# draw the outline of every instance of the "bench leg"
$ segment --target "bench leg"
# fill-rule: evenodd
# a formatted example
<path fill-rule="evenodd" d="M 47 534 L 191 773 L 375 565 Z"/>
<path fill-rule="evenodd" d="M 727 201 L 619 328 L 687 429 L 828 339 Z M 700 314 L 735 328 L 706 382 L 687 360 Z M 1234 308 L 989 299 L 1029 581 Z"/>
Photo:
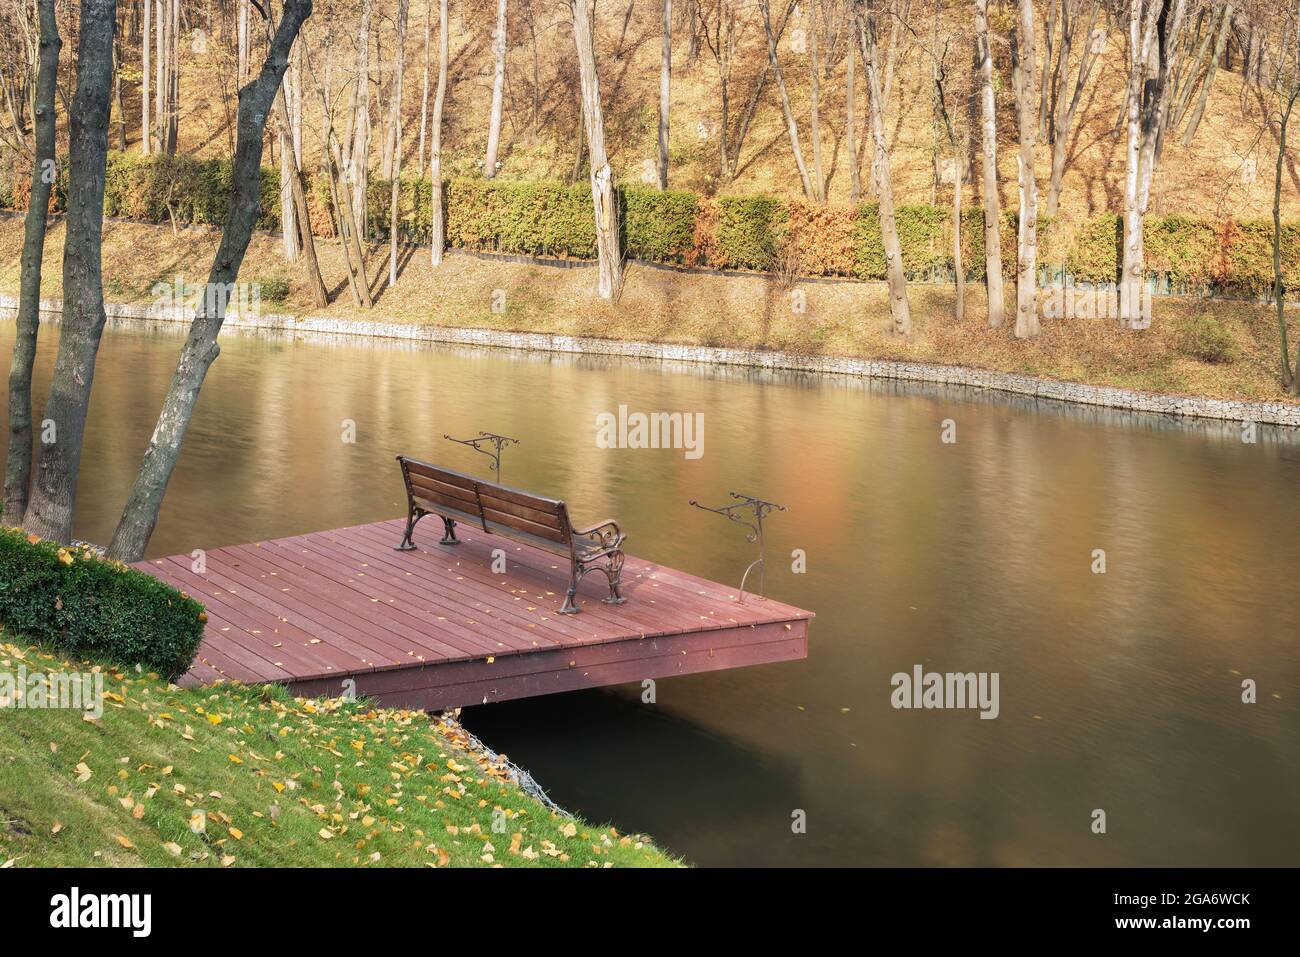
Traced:
<path fill-rule="evenodd" d="M 600 567 L 608 579 L 609 589 L 609 594 L 601 601 L 607 604 L 623 604 L 628 600 L 621 595 L 620 589 L 621 583 L 621 573 L 624 557 L 621 552 L 616 552 L 610 558 L 608 564 Z"/>
<path fill-rule="evenodd" d="M 400 544 L 395 546 L 395 550 L 408 551 L 416 548 L 413 542 L 413 533 L 415 526 L 425 513 L 412 511 L 408 513 L 407 523 L 404 534 Z"/>
<path fill-rule="evenodd" d="M 569 587 L 566 593 L 564 602 L 559 612 L 561 614 L 578 614 L 580 610 L 575 601 L 577 587 L 584 573 L 575 564 L 571 571 L 571 578 Z"/>
<path fill-rule="evenodd" d="M 440 544 L 449 545 L 461 544 L 455 535 L 455 529 L 456 523 L 454 520 L 443 517 L 444 529 L 444 536 L 439 542 Z"/>

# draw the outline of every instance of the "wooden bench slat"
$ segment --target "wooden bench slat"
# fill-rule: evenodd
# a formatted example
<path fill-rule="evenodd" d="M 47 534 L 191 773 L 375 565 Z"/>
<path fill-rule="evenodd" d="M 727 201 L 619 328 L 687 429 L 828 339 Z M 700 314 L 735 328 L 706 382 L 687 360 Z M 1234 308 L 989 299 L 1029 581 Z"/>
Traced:
<path fill-rule="evenodd" d="M 414 476 L 410 479 L 412 488 L 418 491 L 423 490 L 439 494 L 449 499 L 464 501 L 471 511 L 476 511 L 478 507 L 478 497 L 473 489 L 466 489 L 424 476 Z"/>
<path fill-rule="evenodd" d="M 543 526 L 560 531 L 563 527 L 560 510 L 554 507 L 554 502 L 549 510 L 516 503 L 500 497 L 494 488 L 484 487 L 480 489 L 480 500 L 484 508 L 524 520 L 534 525 Z"/>

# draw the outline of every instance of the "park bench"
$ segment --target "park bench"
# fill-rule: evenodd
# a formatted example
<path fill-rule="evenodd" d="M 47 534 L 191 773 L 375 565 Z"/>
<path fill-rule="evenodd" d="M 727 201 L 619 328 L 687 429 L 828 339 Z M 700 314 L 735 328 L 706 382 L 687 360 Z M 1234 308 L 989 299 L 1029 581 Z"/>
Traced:
<path fill-rule="evenodd" d="M 624 561 L 622 547 L 625 537 L 612 519 L 585 529 L 575 529 L 571 524 L 565 502 L 535 495 L 400 455 L 398 456 L 409 501 L 405 533 L 397 550 L 414 550 L 413 534 L 416 523 L 426 515 L 435 514 L 444 522 L 444 535 L 439 544 L 459 545 L 455 532 L 457 522 L 480 528 L 486 533 L 521 541 L 569 559 L 570 582 L 560 614 L 575 614 L 580 611 L 575 600 L 578 584 L 589 571 L 601 571 L 607 578 L 610 593 L 602 601 L 609 604 L 622 604 L 626 599 L 620 595 L 621 571 Z"/>

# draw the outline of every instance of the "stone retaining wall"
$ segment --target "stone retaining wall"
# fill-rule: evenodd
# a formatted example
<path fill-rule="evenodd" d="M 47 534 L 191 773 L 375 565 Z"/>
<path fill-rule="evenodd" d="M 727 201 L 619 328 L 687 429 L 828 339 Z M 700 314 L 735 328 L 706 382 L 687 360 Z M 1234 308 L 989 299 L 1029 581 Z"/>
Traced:
<path fill-rule="evenodd" d="M 964 386 L 1080 404 L 1162 414 L 1300 427 L 1300 405 L 1278 402 L 1263 403 L 1161 394 L 1037 378 L 1027 375 L 955 366 L 691 345 L 627 341 L 535 333 L 525 333 L 311 316 L 264 313 L 253 316 L 228 315 L 225 325 L 235 328 L 370 337 L 584 355 L 616 356 L 828 374 Z M 106 307 L 109 318 L 189 323 L 191 311 L 175 307 L 110 304 Z M 0 316 L 16 313 L 18 298 L 0 293 Z M 55 317 L 62 311 L 60 300 L 42 300 L 42 313 Z"/>

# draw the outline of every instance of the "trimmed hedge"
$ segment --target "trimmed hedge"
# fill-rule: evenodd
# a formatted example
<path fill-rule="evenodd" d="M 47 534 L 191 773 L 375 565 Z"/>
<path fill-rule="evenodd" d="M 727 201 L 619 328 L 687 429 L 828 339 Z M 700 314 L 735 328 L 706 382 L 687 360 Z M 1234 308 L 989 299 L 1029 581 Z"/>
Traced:
<path fill-rule="evenodd" d="M 630 258 L 719 269 L 735 269 L 883 280 L 885 268 L 876 203 L 832 207 L 763 195 L 704 197 L 682 190 L 663 191 L 631 183 L 618 189 L 623 250 Z M 466 176 L 443 183 L 448 244 L 454 247 L 530 256 L 592 258 L 596 252 L 590 188 L 586 182 L 487 180 Z M 1219 221 L 1177 215 L 1145 217 L 1144 231 L 1147 271 L 1173 291 L 1238 290 L 1254 295 L 1268 294 L 1272 287 L 1272 221 Z M 228 161 L 128 154 L 109 152 L 104 213 L 148 221 L 221 225 L 227 212 L 232 168 Z M 1064 267 L 1076 282 L 1105 283 L 1119 279 L 1121 222 L 1115 213 L 1102 213 L 1067 232 L 1046 218 L 1039 218 L 1039 261 L 1048 269 Z M 952 273 L 952 221 L 950 208 L 907 203 L 897 207 L 896 218 L 906 275 L 913 280 L 948 280 Z M 431 228 L 430 182 L 404 177 L 399 190 L 398 222 L 403 237 L 427 244 Z M 969 206 L 962 214 L 963 265 L 969 280 L 984 279 L 983 218 L 981 209 Z M 366 231 L 375 239 L 387 239 L 391 182 L 374 176 L 368 182 Z M 336 227 L 326 179 L 309 175 L 307 190 L 314 234 L 333 237 Z M 0 205 L 22 208 L 29 193 L 29 177 L 11 156 L 0 173 Z M 263 167 L 261 229 L 278 229 L 280 193 L 278 169 Z M 1284 283 L 1300 289 L 1300 223 L 1283 229 Z M 1001 231 L 1004 273 L 1014 277 L 1017 221 L 1014 209 L 1005 213 Z M 66 196 L 66 169 L 61 165 L 51 209 L 62 210 Z"/>
<path fill-rule="evenodd" d="M 124 664 L 138 663 L 171 679 L 188 670 L 201 640 L 206 614 L 201 604 L 155 578 L 123 564 L 100 558 L 87 548 L 65 548 L 45 540 L 33 541 L 18 529 L 0 528 L 0 623 L 16 632 L 71 655 L 104 658 Z"/>

